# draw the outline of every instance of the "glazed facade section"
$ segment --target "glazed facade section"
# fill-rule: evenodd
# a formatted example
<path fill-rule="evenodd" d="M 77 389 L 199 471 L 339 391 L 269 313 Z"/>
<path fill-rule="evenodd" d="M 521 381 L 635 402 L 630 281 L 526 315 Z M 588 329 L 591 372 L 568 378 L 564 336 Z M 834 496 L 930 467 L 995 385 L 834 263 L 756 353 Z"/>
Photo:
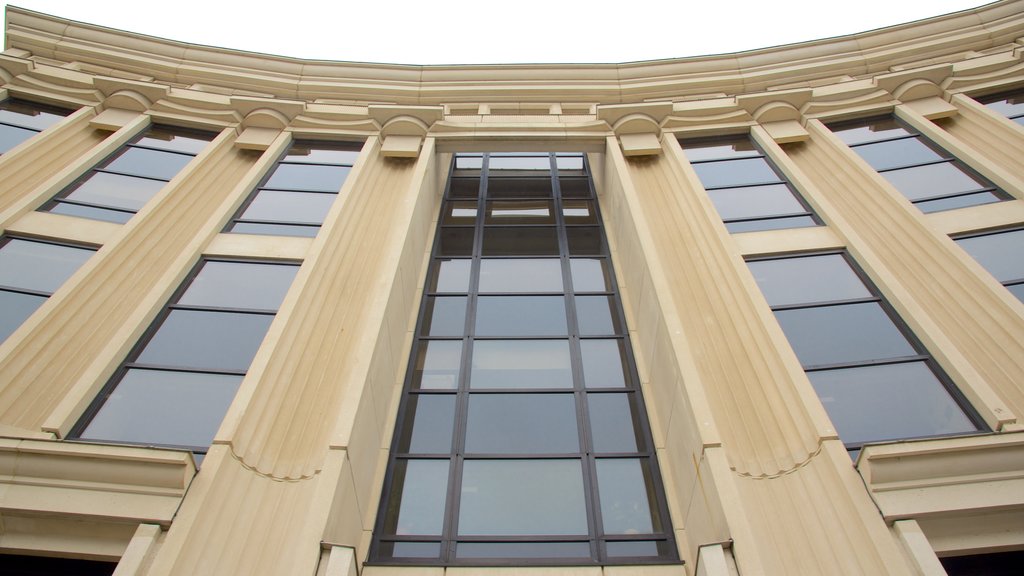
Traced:
<path fill-rule="evenodd" d="M 611 65 L 415 66 L 313 62 L 174 43 L 8 7 L 6 51 L 0 57 L 0 501 L 0 564 L 26 570 L 95 570 L 142 576 L 225 574 L 497 576 L 519 568 L 547 576 L 665 576 L 927 574 L 1016 565 L 1024 548 L 1024 274 L 1020 259 L 1024 209 L 1024 135 L 1017 102 L 1024 79 L 1024 0 L 1006 0 L 973 10 L 844 38 L 731 55 Z"/>

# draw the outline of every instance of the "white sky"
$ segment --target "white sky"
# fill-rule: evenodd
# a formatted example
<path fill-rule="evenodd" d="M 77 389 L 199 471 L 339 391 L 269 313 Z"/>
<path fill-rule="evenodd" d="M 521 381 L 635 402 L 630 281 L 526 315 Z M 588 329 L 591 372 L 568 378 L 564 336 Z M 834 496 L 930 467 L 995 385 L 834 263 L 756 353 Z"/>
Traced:
<path fill-rule="evenodd" d="M 467 1 L 356 0 L 327 2 L 286 0 L 170 0 L 163 2 L 112 0 L 14 0 L 16 6 L 84 22 L 186 42 L 304 58 L 409 64 L 549 63 L 558 62 L 591 63 L 624 62 L 733 52 L 855 33 L 980 6 L 986 0 L 674 0 L 591 0 L 587 2 L 560 0 Z M 620 6 L 615 13 L 600 6 Z"/>

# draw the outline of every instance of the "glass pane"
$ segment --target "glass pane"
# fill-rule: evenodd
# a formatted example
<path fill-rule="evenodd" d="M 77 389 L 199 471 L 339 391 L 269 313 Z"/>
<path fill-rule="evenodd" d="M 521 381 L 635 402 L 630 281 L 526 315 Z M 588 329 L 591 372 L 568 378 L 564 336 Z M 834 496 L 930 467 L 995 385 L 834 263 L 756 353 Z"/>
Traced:
<path fill-rule="evenodd" d="M 555 224 L 553 203 L 549 201 L 488 201 L 485 223 L 490 224 Z"/>
<path fill-rule="evenodd" d="M 990 192 L 977 193 L 947 198 L 917 202 L 915 204 L 923 213 L 930 213 L 998 202 L 1003 199 Z"/>
<path fill-rule="evenodd" d="M 581 200 L 565 200 L 563 203 L 563 215 L 567 224 L 597 224 L 598 222 L 596 211 L 592 201 Z"/>
<path fill-rule="evenodd" d="M 579 452 L 579 444 L 574 394 L 471 394 L 469 400 L 466 434 L 466 452 L 486 454 L 561 454 Z"/>
<path fill-rule="evenodd" d="M 590 424 L 594 451 L 606 453 L 636 452 L 645 448 L 639 422 L 639 416 L 631 400 L 632 395 L 625 393 L 592 393 L 587 395 L 590 417 Z"/>
<path fill-rule="evenodd" d="M 447 204 L 445 214 L 443 220 L 443 224 L 460 224 L 471 225 L 475 223 L 478 210 L 478 203 L 474 201 L 452 201 Z"/>
<path fill-rule="evenodd" d="M 13 238 L 0 246 L 0 286 L 19 288 L 51 293 L 57 290 L 95 251 L 89 249 L 29 241 Z"/>
<path fill-rule="evenodd" d="M 596 464 L 601 513 L 605 532 L 609 534 L 646 534 L 661 530 L 661 523 L 657 510 L 652 508 L 651 502 L 656 501 L 653 488 L 653 483 L 647 462 L 636 459 L 597 459 Z"/>
<path fill-rule="evenodd" d="M 556 161 L 557 169 L 561 171 L 565 171 L 584 170 L 584 165 L 583 156 L 567 155 L 562 155 L 560 154 L 556 156 Z"/>
<path fill-rule="evenodd" d="M 727 230 L 731 233 L 739 233 L 782 229 L 810 227 L 819 225 L 811 216 L 799 216 L 795 217 L 764 219 L 744 221 L 728 222 L 725 225 Z"/>
<path fill-rule="evenodd" d="M 245 220 L 261 220 L 275 222 L 291 222 L 315 224 L 321 224 L 337 196 L 333 194 L 298 192 L 289 192 L 269 190 L 259 190 L 239 218 Z"/>
<path fill-rule="evenodd" d="M 764 186 L 732 188 L 709 191 L 708 194 L 722 219 L 726 220 L 803 213 L 807 211 L 794 196 L 788 186 L 784 184 L 776 184 Z"/>
<path fill-rule="evenodd" d="M 61 120 L 64 115 L 49 111 L 40 110 L 30 103 L 9 100 L 0 104 L 0 121 L 40 131 L 45 129 Z"/>
<path fill-rule="evenodd" d="M 102 169 L 125 174 L 170 180 L 187 164 L 192 160 L 194 156 L 175 153 L 128 147 L 112 161 L 105 165 Z"/>
<path fill-rule="evenodd" d="M 915 355 L 917 353 L 876 302 L 776 311 L 776 316 L 791 345 L 804 367 L 867 361 Z"/>
<path fill-rule="evenodd" d="M 480 264 L 479 292 L 561 292 L 563 288 L 560 259 L 483 259 Z"/>
<path fill-rule="evenodd" d="M 452 432 L 454 427 L 455 395 L 449 394 L 417 394 L 409 397 L 406 407 L 406 414 L 401 425 L 402 435 L 399 440 L 398 451 L 407 453 L 434 454 L 451 452 Z"/>
<path fill-rule="evenodd" d="M 585 384 L 586 388 L 620 388 L 626 386 L 625 359 L 624 342 L 617 339 L 586 339 L 580 341 Z"/>
<path fill-rule="evenodd" d="M 690 162 L 696 162 L 708 160 L 731 159 L 755 156 L 760 156 L 759 152 L 747 136 L 744 136 L 736 141 L 728 142 L 683 143 L 684 154 Z"/>
<path fill-rule="evenodd" d="M 32 130 L 5 125 L 0 125 L 0 153 L 5 153 L 38 133 Z"/>
<path fill-rule="evenodd" d="M 267 188 L 291 190 L 306 190 L 328 192 L 338 192 L 345 180 L 351 168 L 338 166 L 307 165 L 299 164 L 279 164 L 263 187 Z"/>
<path fill-rule="evenodd" d="M 195 278 L 178 300 L 179 303 L 197 306 L 210 306 L 218 308 L 243 308 L 267 310 L 278 310 L 300 267 L 283 264 L 259 264 L 255 262 L 229 262 L 209 261 L 204 263 Z"/>
<path fill-rule="evenodd" d="M 995 101 L 986 103 L 986 106 L 1007 117 L 1024 114 L 1024 100 L 1018 95 Z"/>
<path fill-rule="evenodd" d="M 567 335 L 564 298 L 560 296 L 482 296 L 478 299 L 476 315 L 476 334 L 488 336 L 522 336 Z"/>
<path fill-rule="evenodd" d="M 455 160 L 455 169 L 481 169 L 483 160 L 481 156 L 478 155 L 474 156 L 466 156 L 458 155 Z"/>
<path fill-rule="evenodd" d="M 942 163 L 895 170 L 881 173 L 883 177 L 905 196 L 912 201 L 938 196 L 981 189 L 987 186 L 968 175 L 951 163 Z"/>
<path fill-rule="evenodd" d="M 204 447 L 210 444 L 242 380 L 242 376 L 134 369 L 129 369 L 81 435 L 83 439 L 125 441 L 136 443 Z"/>
<path fill-rule="evenodd" d="M 740 186 L 760 183 L 777 182 L 781 179 L 777 175 L 763 158 L 746 159 L 705 163 L 692 165 L 705 188 L 710 188 L 726 186 Z"/>
<path fill-rule="evenodd" d="M 566 238 L 569 242 L 569 256 L 588 256 L 601 254 L 601 229 L 593 226 L 582 226 L 580 227 L 566 228 L 565 233 Z"/>
<path fill-rule="evenodd" d="M 1024 278 L 1024 230 L 1014 230 L 989 235 L 958 239 L 955 241 L 997 279 L 1002 282 Z M 0 264 L 0 276 L 4 267 Z"/>
<path fill-rule="evenodd" d="M 848 128 L 832 129 L 836 136 L 849 145 L 886 139 L 911 134 L 893 119 L 889 118 L 874 121 L 867 125 L 857 126 Z"/>
<path fill-rule="evenodd" d="M 480 178 L 452 178 L 449 192 L 449 196 L 455 198 L 477 198 L 479 194 L 480 182 Z M 478 161 L 481 159 L 474 159 Z"/>
<path fill-rule="evenodd" d="M 906 138 L 897 140 L 874 143 L 857 147 L 853 149 L 874 168 L 880 170 L 925 163 L 940 160 L 944 157 L 937 153 L 917 138 Z"/>
<path fill-rule="evenodd" d="M 206 137 L 199 135 L 186 135 L 173 131 L 156 128 L 152 128 L 146 132 L 144 136 L 136 141 L 137 144 L 160 149 L 199 154 L 209 143 L 213 135 Z"/>
<path fill-rule="evenodd" d="M 583 335 L 607 335 L 618 334 L 623 332 L 617 316 L 613 313 L 614 302 L 611 296 L 577 296 L 575 300 L 579 333 Z"/>
<path fill-rule="evenodd" d="M 556 558 L 590 558 L 590 542 L 459 542 L 456 547 L 456 558 L 520 558 L 533 559 Z"/>
<path fill-rule="evenodd" d="M 924 362 L 906 363 L 809 372 L 809 377 L 844 442 L 857 443 L 878 440 L 968 432 L 977 430 Z"/>
<path fill-rule="evenodd" d="M 134 211 L 130 212 L 124 212 L 86 206 L 81 206 L 69 203 L 58 202 L 52 206 L 43 210 L 51 213 L 92 219 L 117 223 L 124 223 L 129 221 L 134 215 Z"/>
<path fill-rule="evenodd" d="M 552 198 L 552 186 L 550 178 L 533 178 L 488 178 L 487 191 L 488 198 Z"/>
<path fill-rule="evenodd" d="M 588 179 L 586 178 L 573 178 L 561 177 L 559 180 L 562 198 L 588 198 L 592 197 Z"/>
<path fill-rule="evenodd" d="M 31 295 L 0 290 L 0 344 L 9 337 L 47 298 L 43 296 Z"/>
<path fill-rule="evenodd" d="M 380 542 L 381 555 L 393 558 L 406 558 L 435 559 L 439 557 L 440 553 L 440 542 L 412 542 L 401 541 L 397 542 Z"/>
<path fill-rule="evenodd" d="M 206 311 L 172 310 L 138 357 L 138 363 L 201 369 L 247 370 L 272 320 L 273 315 Z"/>
<path fill-rule="evenodd" d="M 1019 300 L 1024 301 L 1024 284 L 1018 284 L 1014 285 L 1007 286 L 1007 289 Z"/>
<path fill-rule="evenodd" d="M 464 464 L 458 534 L 465 535 L 586 535 L 588 531 L 581 465 L 579 460 L 467 460 Z"/>
<path fill-rule="evenodd" d="M 462 350 L 462 340 L 435 340 L 421 342 L 414 369 L 412 389 L 454 389 L 458 387 Z"/>
<path fill-rule="evenodd" d="M 344 150 L 300 144 L 291 147 L 282 161 L 286 162 L 303 163 L 342 164 L 351 165 L 357 160 L 360 150 Z"/>
<path fill-rule="evenodd" d="M 315 237 L 319 231 L 320 225 L 298 225 L 234 222 L 230 228 L 230 232 L 236 233 L 300 237 Z"/>
<path fill-rule="evenodd" d="M 555 227 L 524 227 L 522 228 L 485 228 L 483 235 L 483 244 L 482 255 L 487 256 L 538 255 L 558 255 L 559 251 Z"/>
<path fill-rule="evenodd" d="M 474 228 L 443 228 L 441 232 L 439 245 L 437 252 L 437 256 L 468 256 L 472 255 L 474 232 Z"/>
<path fill-rule="evenodd" d="M 449 471 L 449 460 L 399 460 L 395 462 L 391 496 L 386 513 L 384 531 L 389 534 L 402 535 L 440 535 L 443 526 Z"/>
<path fill-rule="evenodd" d="M 574 292 L 603 292 L 611 290 L 611 279 L 604 259 L 590 258 L 572 258 L 570 262 L 570 266 Z"/>
<path fill-rule="evenodd" d="M 465 329 L 466 297 L 428 297 L 422 320 L 421 334 L 428 336 L 463 336 Z"/>
<path fill-rule="evenodd" d="M 748 262 L 748 266 L 769 304 L 775 306 L 835 301 L 870 297 L 871 294 L 843 256 L 839 254 L 822 255 Z"/>
<path fill-rule="evenodd" d="M 474 342 L 470 382 L 471 388 L 571 388 L 573 384 L 569 348 L 567 340 L 478 340 Z"/>
<path fill-rule="evenodd" d="M 649 557 L 666 556 L 671 554 L 669 544 L 664 541 L 615 541 L 606 543 L 608 556 L 613 558 L 632 557 Z"/>
<path fill-rule="evenodd" d="M 68 199 L 95 205 L 136 211 L 140 209 L 158 192 L 167 184 L 163 181 L 147 179 L 99 172 L 93 172 L 89 178 L 77 186 L 71 193 L 66 195 Z"/>
<path fill-rule="evenodd" d="M 489 170 L 550 170 L 550 161 L 547 155 L 543 156 L 529 157 L 519 157 L 497 156 L 492 154 L 490 159 L 489 166 Z"/>
<path fill-rule="evenodd" d="M 467 259 L 445 259 L 434 261 L 432 273 L 426 291 L 433 292 L 468 292 L 472 260 Z"/>

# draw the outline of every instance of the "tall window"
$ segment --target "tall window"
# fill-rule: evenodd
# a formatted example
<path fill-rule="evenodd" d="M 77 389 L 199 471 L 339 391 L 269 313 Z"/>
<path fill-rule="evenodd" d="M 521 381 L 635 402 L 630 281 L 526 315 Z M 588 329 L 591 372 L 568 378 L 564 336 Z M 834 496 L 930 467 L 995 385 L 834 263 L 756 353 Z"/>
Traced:
<path fill-rule="evenodd" d="M 948 153 L 897 119 L 887 118 L 864 120 L 830 126 L 832 131 L 923 212 L 928 213 L 997 202 L 1012 198 Z"/>
<path fill-rule="evenodd" d="M 977 99 L 989 108 L 1003 115 L 1017 123 L 1024 125 L 1024 91 L 1019 90 L 1012 93 L 1006 93 L 980 98 Z"/>
<path fill-rule="evenodd" d="M 1024 303 L 1024 229 L 993 231 L 962 236 L 955 239 L 957 243 L 985 268 L 1015 296 Z"/>
<path fill-rule="evenodd" d="M 927 352 L 868 281 L 852 265 L 843 252 L 751 260 L 748 265 L 843 441 L 855 455 L 865 443 L 873 441 L 967 433 L 983 429 L 984 425 Z"/>
<path fill-rule="evenodd" d="M 357 144 L 338 144 L 314 142 L 301 142 L 294 144 L 250 195 L 227 227 L 226 232 L 312 237 L 316 235 L 359 153 L 361 146 Z"/>
<path fill-rule="evenodd" d="M 457 154 L 442 209 L 377 525 L 370 559 L 377 562 L 459 565 L 517 563 L 572 564 L 666 562 L 677 558 L 659 473 L 595 197 L 583 154 Z"/>
<path fill-rule="evenodd" d="M 24 141 L 61 120 L 71 112 L 58 108 L 16 100 L 6 100 L 0 103 L 0 154 L 5 153 Z"/>
<path fill-rule="evenodd" d="M 205 147 L 214 136 L 209 134 L 165 127 L 153 127 L 124 146 L 62 191 L 40 209 L 42 211 L 120 223 L 126 222 L 139 210 Z"/>
<path fill-rule="evenodd" d="M 298 269 L 297 264 L 207 259 L 200 263 L 188 281 L 178 291 L 71 432 L 73 437 L 87 440 L 170 446 L 190 449 L 199 454 L 205 453 L 280 304 Z"/>
<path fill-rule="evenodd" d="M 733 137 L 682 141 L 684 151 L 730 233 L 815 226 L 821 223 L 803 200 L 747 135 Z"/>
<path fill-rule="evenodd" d="M 13 332 L 94 253 L 94 249 L 45 241 L 6 237 L 0 239 L 0 343 Z"/>

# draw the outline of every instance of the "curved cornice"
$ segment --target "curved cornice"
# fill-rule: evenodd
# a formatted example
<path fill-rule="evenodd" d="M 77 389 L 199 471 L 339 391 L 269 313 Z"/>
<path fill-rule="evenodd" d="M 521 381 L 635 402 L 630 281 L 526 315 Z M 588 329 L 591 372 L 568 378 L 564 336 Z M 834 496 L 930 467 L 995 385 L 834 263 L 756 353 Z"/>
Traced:
<path fill-rule="evenodd" d="M 210 87 L 246 95 L 312 101 L 433 105 L 445 103 L 519 101 L 621 103 L 679 99 L 706 94 L 732 95 L 785 87 L 807 87 L 823 82 L 871 76 L 901 67 L 913 67 L 939 58 L 951 61 L 966 59 L 1024 36 L 1024 0 L 1005 0 L 985 6 L 925 20 L 852 35 L 731 54 L 615 64 L 471 65 L 418 66 L 305 60 L 189 44 L 54 17 L 12 6 L 6 8 L 6 46 L 10 54 L 76 63 L 102 74 L 107 71 L 138 75 L 138 79 L 180 87 Z"/>

